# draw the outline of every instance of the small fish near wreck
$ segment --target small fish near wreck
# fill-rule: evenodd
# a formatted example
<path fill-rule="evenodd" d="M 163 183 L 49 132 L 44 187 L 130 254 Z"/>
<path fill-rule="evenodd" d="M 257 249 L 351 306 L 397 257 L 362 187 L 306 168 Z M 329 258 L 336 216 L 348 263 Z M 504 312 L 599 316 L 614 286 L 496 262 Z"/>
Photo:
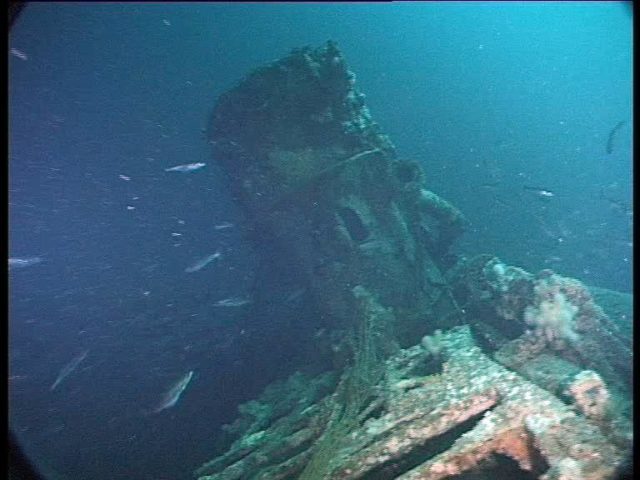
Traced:
<path fill-rule="evenodd" d="M 200 169 L 206 166 L 206 163 L 199 162 L 195 163 L 179 165 L 165 169 L 166 172 L 182 172 L 182 173 L 195 171 Z"/>
<path fill-rule="evenodd" d="M 61 383 L 75 370 L 86 357 L 89 351 L 90 350 L 85 350 L 79 355 L 74 358 L 66 365 L 62 368 L 57 378 L 50 388 L 50 392 L 51 391 L 55 390 L 58 386 Z"/>
<path fill-rule="evenodd" d="M 215 307 L 239 307 L 247 305 L 251 303 L 251 300 L 247 298 L 236 297 L 233 297 L 221 300 L 220 300 L 213 305 Z"/>
<path fill-rule="evenodd" d="M 217 230 L 222 230 L 226 229 L 234 227 L 233 226 L 233 224 L 229 222 L 224 222 L 214 226 L 214 229 Z"/>
<path fill-rule="evenodd" d="M 165 393 L 162 400 L 151 412 L 155 414 L 167 409 L 175 406 L 179 400 L 182 394 L 188 386 L 194 375 L 194 371 L 189 371 Z"/>
<path fill-rule="evenodd" d="M 607 140 L 606 149 L 606 153 L 609 155 L 613 153 L 614 149 L 615 140 L 619 130 L 627 123 L 623 120 L 618 122 L 612 129 L 609 133 Z"/>
<path fill-rule="evenodd" d="M 208 264 L 222 256 L 220 252 L 215 253 L 207 256 L 199 260 L 192 265 L 186 268 L 185 271 L 187 273 L 191 273 L 196 272 L 202 269 L 208 265 Z"/>
<path fill-rule="evenodd" d="M 29 267 L 37 264 L 42 262 L 42 258 L 38 257 L 30 257 L 22 258 L 10 257 L 8 260 L 9 269 Z"/>
<path fill-rule="evenodd" d="M 555 196 L 555 194 L 551 191 L 547 189 L 537 187 L 527 186 L 526 185 L 522 187 L 525 190 L 531 192 L 541 199 L 549 199 Z"/>
<path fill-rule="evenodd" d="M 17 49 L 13 48 L 10 49 L 10 54 L 24 61 L 27 61 L 28 59 L 28 55 L 21 51 Z"/>

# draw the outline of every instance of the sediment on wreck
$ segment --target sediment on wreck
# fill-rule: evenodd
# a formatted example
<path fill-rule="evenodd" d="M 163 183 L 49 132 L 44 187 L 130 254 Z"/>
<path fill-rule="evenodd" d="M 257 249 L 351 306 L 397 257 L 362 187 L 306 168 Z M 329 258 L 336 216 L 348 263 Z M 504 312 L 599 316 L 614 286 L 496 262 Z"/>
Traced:
<path fill-rule="evenodd" d="M 240 417 L 226 429 L 235 439 L 226 452 L 195 470 L 201 479 L 345 479 L 442 478 L 478 471 L 514 472 L 521 478 L 562 478 L 580 472 L 579 478 L 594 480 L 611 478 L 630 443 L 627 416 L 610 405 L 609 383 L 614 384 L 626 374 L 612 357 L 597 351 L 599 339 L 626 350 L 626 341 L 607 330 L 611 325 L 577 284 L 562 278 L 517 274 L 490 256 L 461 263 L 448 251 L 466 223 L 460 210 L 428 189 L 420 164 L 399 158 L 392 143 L 373 120 L 337 45 L 331 41 L 322 47 L 297 49 L 282 59 L 255 70 L 217 101 L 207 130 L 215 159 L 227 174 L 231 190 L 248 218 L 247 232 L 261 258 L 250 311 L 246 314 L 246 362 L 280 377 L 257 399 L 240 406 Z M 516 364 L 526 353 L 559 375 L 537 376 Z M 555 308 L 565 307 L 566 324 L 553 330 L 543 314 Z M 563 437 L 581 446 L 573 449 Z M 548 301 L 544 288 L 554 293 Z"/>

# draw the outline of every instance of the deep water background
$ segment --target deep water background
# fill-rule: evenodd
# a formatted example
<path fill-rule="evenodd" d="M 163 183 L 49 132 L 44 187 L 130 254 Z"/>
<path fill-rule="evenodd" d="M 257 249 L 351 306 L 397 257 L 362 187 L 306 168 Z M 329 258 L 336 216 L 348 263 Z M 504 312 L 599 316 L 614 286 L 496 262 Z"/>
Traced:
<path fill-rule="evenodd" d="M 27 55 L 27 60 L 9 54 L 9 257 L 41 256 L 43 263 L 9 272 L 10 423 L 30 456 L 50 478 L 101 479 L 189 479 L 191 470 L 213 456 L 221 424 L 233 420 L 237 402 L 256 396 L 270 377 L 256 378 L 236 340 L 246 332 L 239 309 L 213 308 L 214 301 L 247 293 L 251 287 L 257 259 L 242 236 L 243 218 L 226 191 L 225 181 L 210 154 L 202 131 L 217 97 L 254 68 L 285 55 L 291 48 L 337 40 L 373 115 L 404 157 L 422 162 L 431 189 L 457 205 L 469 219 L 469 231 L 457 247 L 463 254 L 491 253 L 533 272 L 547 267 L 595 286 L 631 292 L 631 130 L 631 6 L 620 3 L 472 3 L 350 4 L 29 4 L 12 29 L 9 46 Z M 191 369 L 197 373 L 177 406 L 158 415 L 146 415 L 171 384 Z M 55 391 L 48 390 L 62 367 L 86 348 L 88 357 Z M 222 259 L 191 275 L 183 270 L 195 261 L 216 251 L 224 253 Z M 190 174 L 165 173 L 164 167 L 202 161 L 208 167 Z M 611 154 L 606 151 L 609 133 L 620 120 L 626 122 L 614 135 Z M 553 198 L 541 197 L 525 186 L 553 191 Z M 225 221 L 234 228 L 215 229 Z"/>

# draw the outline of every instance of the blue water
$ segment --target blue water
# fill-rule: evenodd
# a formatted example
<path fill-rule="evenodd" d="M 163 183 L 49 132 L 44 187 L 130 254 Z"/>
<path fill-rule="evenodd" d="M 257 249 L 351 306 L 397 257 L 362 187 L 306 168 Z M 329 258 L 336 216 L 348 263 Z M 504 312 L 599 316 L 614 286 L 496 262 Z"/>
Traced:
<path fill-rule="evenodd" d="M 237 403 L 255 396 L 275 372 L 255 378 L 239 339 L 244 333 L 239 310 L 213 308 L 216 300 L 244 295 L 251 287 L 258 259 L 241 234 L 245 222 L 209 152 L 203 131 L 216 98 L 254 68 L 285 55 L 291 48 L 337 40 L 373 115 L 395 144 L 400 156 L 422 162 L 430 188 L 462 209 L 471 224 L 456 249 L 468 255 L 485 252 L 534 272 L 546 267 L 596 286 L 631 292 L 631 130 L 631 6 L 622 3 L 567 3 L 271 5 L 199 4 L 29 4 L 12 29 L 9 46 L 25 56 L 9 54 L 9 257 L 41 257 L 42 262 L 10 271 L 10 420 L 26 451 L 44 471 L 76 479 L 188 479 L 193 469 L 212 456 L 221 424 L 233 420 Z M 189 370 L 197 372 L 175 407 L 156 415 L 144 414 Z M 49 391 L 61 368 L 87 349 L 87 356 L 54 391 Z M 185 273 L 186 267 L 218 250 L 224 255 L 198 272 Z M 165 167 L 202 161 L 208 166 L 192 173 L 164 172 Z M 626 122 L 614 136 L 611 154 L 606 151 L 609 133 L 620 120 Z M 554 197 L 541 197 L 524 185 L 551 191 Z M 215 229 L 227 221 L 233 228 Z"/>

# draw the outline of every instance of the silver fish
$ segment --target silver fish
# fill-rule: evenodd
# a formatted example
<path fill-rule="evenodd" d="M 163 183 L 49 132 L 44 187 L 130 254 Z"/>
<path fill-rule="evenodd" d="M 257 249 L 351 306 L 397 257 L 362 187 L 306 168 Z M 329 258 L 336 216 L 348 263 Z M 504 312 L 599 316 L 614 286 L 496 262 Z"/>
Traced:
<path fill-rule="evenodd" d="M 215 253 L 207 256 L 199 260 L 195 263 L 185 269 L 185 273 L 192 273 L 200 270 L 206 266 L 213 261 L 221 257 L 223 255 L 219 252 Z"/>
<path fill-rule="evenodd" d="M 62 368 L 57 378 L 50 388 L 51 392 L 52 391 L 73 372 L 86 357 L 89 351 L 90 350 L 84 350 L 81 354 L 74 358 L 66 365 Z"/>
<path fill-rule="evenodd" d="M 15 268 L 22 268 L 34 265 L 40 263 L 43 259 L 39 257 L 30 257 L 22 258 L 10 257 L 8 260 L 8 264 L 10 269 Z"/>
<path fill-rule="evenodd" d="M 229 222 L 223 222 L 223 223 L 215 225 L 214 228 L 216 230 L 221 230 L 233 227 L 233 224 Z"/>
<path fill-rule="evenodd" d="M 293 291 L 285 298 L 284 303 L 289 303 L 293 302 L 303 296 L 306 292 L 306 288 L 302 287 L 297 289 Z"/>
<path fill-rule="evenodd" d="M 170 408 L 176 405 L 185 389 L 186 389 L 192 379 L 194 373 L 193 371 L 189 371 L 164 394 L 162 401 L 158 405 L 153 411 L 153 413 L 158 413 L 163 410 Z"/>
<path fill-rule="evenodd" d="M 555 195 L 552 191 L 542 188 L 527 186 L 523 186 L 524 191 L 525 190 L 530 191 L 537 195 L 538 197 L 545 198 L 550 198 L 555 196 Z"/>
<path fill-rule="evenodd" d="M 216 307 L 238 307 L 246 305 L 252 302 L 250 299 L 238 297 L 233 297 L 224 299 L 217 302 L 212 306 Z"/>
<path fill-rule="evenodd" d="M 10 51 L 11 54 L 16 57 L 24 61 L 27 61 L 28 59 L 28 55 L 23 52 L 15 48 L 11 48 Z"/>
<path fill-rule="evenodd" d="M 166 172 L 189 172 L 193 171 L 198 170 L 206 166 L 206 164 L 201 162 L 179 165 L 165 169 Z"/>

